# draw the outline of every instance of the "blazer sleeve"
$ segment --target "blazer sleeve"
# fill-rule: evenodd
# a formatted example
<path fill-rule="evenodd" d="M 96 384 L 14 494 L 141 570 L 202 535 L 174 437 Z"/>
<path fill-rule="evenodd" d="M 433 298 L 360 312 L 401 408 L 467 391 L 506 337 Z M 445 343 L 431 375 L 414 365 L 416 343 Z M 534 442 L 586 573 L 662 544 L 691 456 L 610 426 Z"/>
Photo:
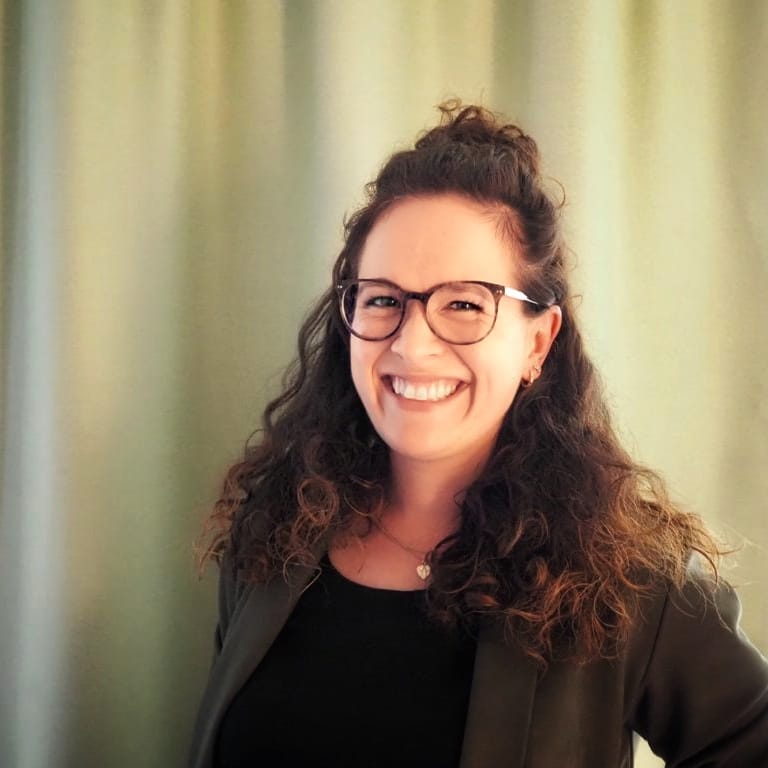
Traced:
<path fill-rule="evenodd" d="M 739 627 L 741 605 L 733 589 L 722 581 L 716 586 L 707 581 L 691 579 L 682 590 L 670 591 L 666 597 L 634 708 L 631 727 L 647 740 L 652 750 L 664 759 L 668 768 L 740 768 L 768 766 L 768 664 Z"/>

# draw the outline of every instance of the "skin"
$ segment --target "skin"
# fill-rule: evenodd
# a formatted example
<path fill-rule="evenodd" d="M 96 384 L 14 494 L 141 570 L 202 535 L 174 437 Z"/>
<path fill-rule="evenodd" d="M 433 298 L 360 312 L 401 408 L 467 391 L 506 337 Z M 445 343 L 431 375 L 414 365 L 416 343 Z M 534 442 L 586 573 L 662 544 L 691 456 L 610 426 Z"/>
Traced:
<path fill-rule="evenodd" d="M 351 372 L 355 387 L 376 431 L 390 448 L 392 472 L 389 501 L 379 520 L 402 543 L 420 552 L 428 551 L 456 527 L 462 490 L 478 476 L 490 454 L 503 419 L 523 381 L 529 380 L 534 366 L 542 367 L 562 322 L 559 306 L 534 316 L 526 315 L 522 303 L 506 296 L 500 300 L 495 328 L 486 338 L 472 345 L 450 345 L 433 334 L 426 322 L 423 303 L 409 301 L 404 322 L 396 336 L 376 342 L 350 338 Z M 362 251 L 358 277 L 389 279 L 407 290 L 424 291 L 439 283 L 456 280 L 482 280 L 519 288 L 517 246 L 502 239 L 494 218 L 477 202 L 451 193 L 437 196 L 405 198 L 394 205 L 374 224 Z M 331 547 L 330 557 L 335 567 L 348 578 L 369 586 L 393 589 L 417 589 L 425 586 L 415 573 L 416 558 L 374 528 L 368 536 Z M 438 379 L 461 382 L 453 394 L 439 402 L 409 400 L 392 392 L 392 375 L 416 384 L 427 384 Z"/>

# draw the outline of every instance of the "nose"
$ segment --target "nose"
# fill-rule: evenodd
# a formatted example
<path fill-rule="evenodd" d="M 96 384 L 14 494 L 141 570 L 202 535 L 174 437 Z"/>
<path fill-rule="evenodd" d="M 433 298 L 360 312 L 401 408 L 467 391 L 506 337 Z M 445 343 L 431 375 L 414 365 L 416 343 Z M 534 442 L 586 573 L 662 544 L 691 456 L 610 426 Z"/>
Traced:
<path fill-rule="evenodd" d="M 433 332 L 426 321 L 426 305 L 421 301 L 412 298 L 407 304 L 403 321 L 391 344 L 391 350 L 404 359 L 416 359 L 420 357 L 440 354 L 443 343 Z"/>

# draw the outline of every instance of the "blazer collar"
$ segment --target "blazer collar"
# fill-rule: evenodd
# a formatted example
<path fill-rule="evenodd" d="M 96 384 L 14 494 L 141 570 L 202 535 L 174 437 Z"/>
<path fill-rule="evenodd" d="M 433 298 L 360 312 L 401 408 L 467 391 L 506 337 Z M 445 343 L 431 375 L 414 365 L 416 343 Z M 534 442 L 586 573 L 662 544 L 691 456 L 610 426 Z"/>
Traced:
<path fill-rule="evenodd" d="M 490 624 L 479 632 L 460 768 L 523 768 L 537 680 L 537 666 L 515 646 L 505 643 L 500 628 Z M 242 607 L 234 616 L 220 653 L 213 666 L 202 702 L 191 765 L 200 768 L 213 766 L 215 738 L 226 709 L 262 659 L 284 625 L 315 571 L 313 567 L 295 566 L 288 571 L 286 580 L 276 579 L 266 585 L 251 586 L 242 596 Z"/>

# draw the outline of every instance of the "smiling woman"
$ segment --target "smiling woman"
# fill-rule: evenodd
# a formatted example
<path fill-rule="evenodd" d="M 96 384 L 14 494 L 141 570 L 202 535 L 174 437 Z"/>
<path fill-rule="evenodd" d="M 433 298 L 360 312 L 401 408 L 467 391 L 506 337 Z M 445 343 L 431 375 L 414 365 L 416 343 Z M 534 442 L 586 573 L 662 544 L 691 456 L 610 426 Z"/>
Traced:
<path fill-rule="evenodd" d="M 592 364 L 584 351 L 566 277 L 566 250 L 559 233 L 559 209 L 542 184 L 534 140 L 481 108 L 446 104 L 441 123 L 387 162 L 369 189 L 369 201 L 349 220 L 330 286 L 306 321 L 285 391 L 266 408 L 263 434 L 228 475 L 209 524 L 207 556 L 221 565 L 215 658 L 198 717 L 190 757 L 190 766 L 429 766 L 626 768 L 632 764 L 633 732 L 644 736 L 669 765 L 768 765 L 768 665 L 738 629 L 739 601 L 718 575 L 719 548 L 699 518 L 675 507 L 655 474 L 633 462 L 616 438 Z"/>

